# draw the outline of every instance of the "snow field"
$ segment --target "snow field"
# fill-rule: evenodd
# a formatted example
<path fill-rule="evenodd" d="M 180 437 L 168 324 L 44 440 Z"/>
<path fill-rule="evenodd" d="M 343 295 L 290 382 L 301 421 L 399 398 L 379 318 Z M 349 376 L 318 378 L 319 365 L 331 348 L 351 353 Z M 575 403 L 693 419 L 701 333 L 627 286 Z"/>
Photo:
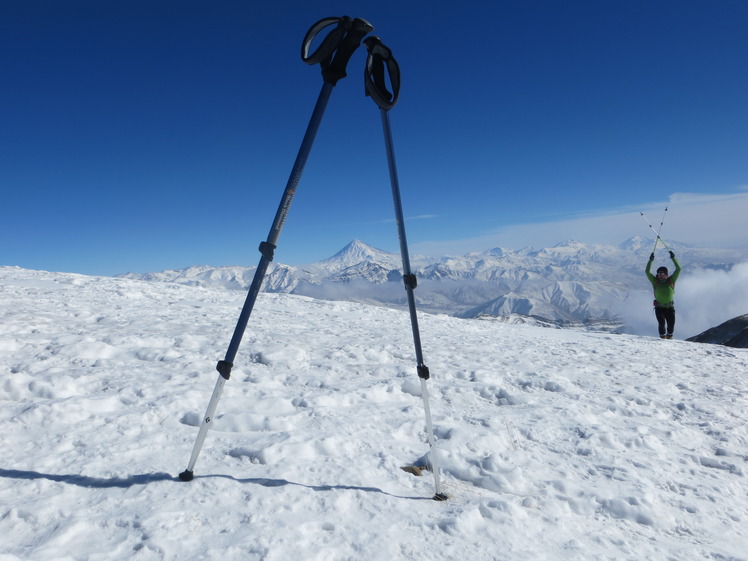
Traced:
<path fill-rule="evenodd" d="M 229 291 L 6 268 L 0 276 L 0 560 L 161 559 L 471 559 L 475 560 L 602 559 L 748 559 L 748 392 L 745 378 L 748 351 L 632 336 L 583 333 L 419 314 L 421 332 L 443 481 L 449 502 L 434 502 L 434 477 L 426 470 L 419 478 L 399 468 L 428 462 L 423 408 L 408 315 L 396 310 L 261 293 L 190 483 L 175 478 L 185 468 L 216 379 L 215 364 L 224 355 L 245 295 Z"/>

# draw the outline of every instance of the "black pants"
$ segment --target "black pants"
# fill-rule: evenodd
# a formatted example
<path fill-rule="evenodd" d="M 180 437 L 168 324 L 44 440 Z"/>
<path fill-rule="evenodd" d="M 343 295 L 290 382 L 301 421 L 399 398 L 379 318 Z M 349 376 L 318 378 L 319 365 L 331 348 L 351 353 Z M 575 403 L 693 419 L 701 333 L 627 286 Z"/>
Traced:
<path fill-rule="evenodd" d="M 661 336 L 666 335 L 666 334 L 672 336 L 674 331 L 675 319 L 675 309 L 671 307 L 672 308 L 655 307 L 655 313 L 658 323 L 658 331 Z"/>

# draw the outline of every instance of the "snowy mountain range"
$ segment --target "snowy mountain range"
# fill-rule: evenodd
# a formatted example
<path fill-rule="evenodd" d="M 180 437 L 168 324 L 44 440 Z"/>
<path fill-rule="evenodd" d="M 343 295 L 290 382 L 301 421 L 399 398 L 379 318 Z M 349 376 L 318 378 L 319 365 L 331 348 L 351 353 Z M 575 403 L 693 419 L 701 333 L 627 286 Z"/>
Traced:
<path fill-rule="evenodd" d="M 416 293 L 418 309 L 466 318 L 495 317 L 507 322 L 549 321 L 557 325 L 584 324 L 614 329 L 620 308 L 631 291 L 647 288 L 643 270 L 653 246 L 653 239 L 636 237 L 614 246 L 567 241 L 550 248 L 513 250 L 501 248 L 459 256 L 429 257 L 411 256 L 411 268 L 418 278 Z M 263 287 L 264 292 L 295 294 L 330 300 L 352 301 L 396 307 L 406 305 L 406 294 L 402 282 L 402 263 L 400 255 L 386 252 L 354 240 L 330 258 L 304 266 L 294 267 L 278 263 L 271 263 Z M 128 273 L 120 276 L 127 278 L 208 287 L 246 290 L 253 278 L 255 267 L 221 267 L 193 266 L 185 269 L 143 274 Z M 681 264 L 688 264 L 689 270 L 702 269 L 729 270 L 735 263 L 745 259 L 748 254 L 735 251 L 696 248 L 671 242 Z M 657 263 L 671 264 L 668 255 L 660 248 Z"/>

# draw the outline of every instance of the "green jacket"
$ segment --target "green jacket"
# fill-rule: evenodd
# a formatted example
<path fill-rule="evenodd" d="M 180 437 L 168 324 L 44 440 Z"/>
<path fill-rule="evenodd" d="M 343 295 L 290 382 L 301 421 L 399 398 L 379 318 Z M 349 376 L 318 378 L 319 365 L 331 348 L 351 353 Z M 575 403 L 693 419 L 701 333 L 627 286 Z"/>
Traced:
<path fill-rule="evenodd" d="M 656 276 L 652 275 L 650 271 L 653 261 L 648 261 L 645 270 L 646 275 L 653 287 L 655 299 L 655 306 L 667 308 L 674 307 L 674 293 L 675 283 L 679 276 L 681 269 L 680 264 L 673 256 L 672 260 L 675 265 L 675 271 L 666 279 L 662 281 L 658 280 Z"/>

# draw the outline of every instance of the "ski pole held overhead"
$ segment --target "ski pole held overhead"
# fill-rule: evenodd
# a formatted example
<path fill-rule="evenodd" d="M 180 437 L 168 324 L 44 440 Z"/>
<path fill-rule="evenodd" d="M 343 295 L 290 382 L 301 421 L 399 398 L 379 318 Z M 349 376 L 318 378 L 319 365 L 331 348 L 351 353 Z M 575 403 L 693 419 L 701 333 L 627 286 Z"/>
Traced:
<path fill-rule="evenodd" d="M 307 33 L 302 44 L 302 60 L 311 65 L 319 63 L 322 69 L 324 83 L 308 125 L 268 236 L 259 246 L 261 257 L 224 359 L 219 361 L 216 367 L 219 375 L 204 417 L 186 470 L 178 475 L 182 481 L 191 481 L 194 476 L 193 470 L 208 431 L 225 383 L 229 380 L 235 357 L 269 265 L 273 260 L 279 237 L 331 94 L 333 88 L 341 78 L 346 76 L 346 65 L 366 34 L 374 29 L 365 19 L 337 18 L 326 18 L 316 23 Z M 338 24 L 325 38 L 318 49 L 310 55 L 309 50 L 311 44 L 322 29 L 334 24 Z"/>
<path fill-rule="evenodd" d="M 641 210 L 640 214 L 645 221 L 649 227 L 651 229 L 652 229 L 655 234 L 655 243 L 652 252 L 653 253 L 655 252 L 659 241 L 659 235 L 654 229 L 652 225 L 645 215 Z"/>
<path fill-rule="evenodd" d="M 651 230 L 655 233 L 655 244 L 652 253 L 654 253 L 657 247 L 658 242 L 662 242 L 663 246 L 667 249 L 670 250 L 670 249 L 665 242 L 661 237 L 661 234 L 664 222 L 665 217 L 669 207 L 665 207 L 661 221 L 659 227 L 659 231 L 656 231 L 644 213 L 640 211 L 640 214 L 645 221 L 648 225 Z"/>
<path fill-rule="evenodd" d="M 368 54 L 365 70 L 365 87 L 367 95 L 371 97 L 380 108 L 394 205 L 403 267 L 403 277 L 407 294 L 417 365 L 417 372 L 420 379 L 431 459 L 435 483 L 435 491 L 434 500 L 442 501 L 448 498 L 441 488 L 440 474 L 431 414 L 430 410 L 428 389 L 426 382 L 430 377 L 429 369 L 424 363 L 415 302 L 414 290 L 417 285 L 417 279 L 411 270 L 401 199 L 388 112 L 397 103 L 400 86 L 400 74 L 399 67 L 390 49 L 385 46 L 378 37 L 368 37 L 364 41 Z M 385 67 L 387 70 L 392 91 L 387 90 Z"/>

